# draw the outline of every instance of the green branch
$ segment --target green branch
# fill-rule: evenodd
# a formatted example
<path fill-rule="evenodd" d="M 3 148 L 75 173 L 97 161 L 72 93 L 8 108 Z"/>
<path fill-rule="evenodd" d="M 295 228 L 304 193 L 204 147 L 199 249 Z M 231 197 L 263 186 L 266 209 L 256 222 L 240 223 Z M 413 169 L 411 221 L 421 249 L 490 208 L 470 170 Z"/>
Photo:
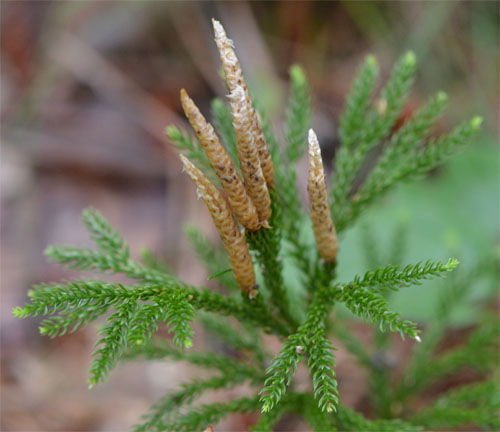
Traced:
<path fill-rule="evenodd" d="M 216 423 L 231 413 L 239 413 L 254 412 L 258 410 L 259 402 L 258 397 L 250 398 L 245 397 L 234 399 L 226 403 L 220 403 L 204 404 L 189 412 L 182 415 L 171 425 L 167 425 L 166 430 L 170 430 L 178 432 L 191 432 L 195 430 L 203 429 L 212 423 Z"/>
<path fill-rule="evenodd" d="M 134 360 L 138 358 L 143 358 L 149 360 L 167 360 L 180 361 L 204 368 L 217 370 L 222 373 L 250 376 L 253 380 L 264 381 L 264 376 L 260 370 L 248 364 L 243 363 L 232 357 L 208 351 L 181 350 L 170 343 L 159 338 L 156 338 L 141 345 L 130 346 L 123 356 L 123 360 Z"/>
<path fill-rule="evenodd" d="M 344 110 L 340 120 L 339 129 L 339 136 L 343 147 L 349 148 L 353 147 L 366 121 L 366 114 L 370 105 L 373 95 L 377 77 L 379 72 L 377 62 L 374 56 L 370 55 L 365 58 L 364 63 L 358 72 L 349 93 L 346 98 Z"/>
<path fill-rule="evenodd" d="M 498 415 L 500 408 L 500 399 L 497 380 L 489 381 L 462 386 L 458 389 L 454 389 L 442 396 L 431 406 L 422 410 L 411 419 L 412 423 L 431 429 L 436 429 L 474 425 L 481 428 L 494 431 L 500 429 L 500 420 Z"/>
<path fill-rule="evenodd" d="M 233 127 L 231 112 L 228 106 L 220 99 L 217 98 L 212 101 L 211 110 L 215 128 L 227 152 L 235 165 L 237 170 L 241 175 L 240 166 L 240 162 L 238 157 L 236 137 Z"/>
<path fill-rule="evenodd" d="M 214 247 L 216 246 L 195 227 L 191 225 L 186 225 L 185 231 L 190 243 L 198 258 L 204 265 L 209 275 L 212 276 L 221 271 L 221 269 L 230 269 L 231 267 L 227 255 L 221 249 Z M 232 292 L 239 292 L 240 289 L 235 279 L 232 271 L 228 271 L 217 277 L 217 281 L 223 286 Z"/>
<path fill-rule="evenodd" d="M 102 215 L 100 212 L 92 208 L 88 208 L 82 212 L 82 219 L 88 231 L 90 232 L 92 240 L 96 243 L 97 247 L 104 252 L 113 256 L 122 261 L 128 260 L 129 256 L 128 246 L 121 236 L 108 222 Z"/>
<path fill-rule="evenodd" d="M 130 301 L 122 304 L 117 307 L 117 311 L 109 316 L 107 320 L 109 324 L 98 332 L 102 337 L 95 345 L 97 349 L 93 351 L 91 355 L 96 357 L 92 362 L 90 369 L 89 388 L 91 388 L 96 384 L 104 379 L 111 369 L 115 366 L 127 344 L 127 339 L 128 323 L 132 319 L 137 308 L 137 303 Z"/>
<path fill-rule="evenodd" d="M 183 421 L 180 412 L 180 407 L 192 404 L 195 398 L 199 397 L 205 392 L 209 390 L 214 390 L 227 389 L 239 385 L 253 377 L 242 374 L 226 374 L 214 377 L 205 380 L 195 379 L 187 383 L 181 384 L 181 390 L 165 396 L 152 406 L 148 413 L 143 417 L 145 421 L 134 428 L 134 432 L 143 432 L 155 430 L 159 431 L 176 430 L 171 427 Z M 250 383 L 255 384 L 255 379 Z M 189 421 L 193 421 L 192 417 Z"/>
<path fill-rule="evenodd" d="M 431 141 L 424 147 L 418 147 L 407 153 L 405 158 L 394 164 L 391 171 L 374 171 L 373 177 L 369 177 L 366 184 L 359 193 L 354 196 L 349 207 L 345 209 L 343 214 L 337 216 L 336 223 L 340 231 L 344 230 L 358 218 L 362 211 L 366 209 L 375 199 L 381 196 L 398 183 L 411 178 L 419 177 L 441 165 L 460 148 L 464 146 L 470 139 L 480 131 L 482 120 L 479 116 L 462 124 L 449 133 Z"/>
<path fill-rule="evenodd" d="M 265 355 L 260 337 L 250 337 L 247 335 L 239 328 L 234 327 L 229 321 L 209 314 L 204 314 L 199 319 L 204 328 L 232 348 L 251 356 L 254 356 L 257 361 L 263 363 Z"/>
<path fill-rule="evenodd" d="M 303 354 L 305 343 L 303 336 L 297 333 L 290 336 L 283 346 L 277 357 L 273 361 L 272 365 L 266 370 L 267 377 L 264 383 L 264 387 L 259 393 L 261 396 L 260 400 L 262 405 L 262 412 L 269 412 L 277 405 L 286 391 L 286 387 L 290 384 L 292 376 L 296 373 L 298 363 Z"/>
<path fill-rule="evenodd" d="M 410 321 L 400 321 L 398 313 L 392 312 L 388 309 L 387 302 L 383 297 L 364 288 L 354 289 L 345 288 L 337 291 L 337 300 L 344 303 L 351 312 L 359 317 L 375 326 L 379 327 L 382 332 L 388 330 L 400 333 L 403 340 L 406 335 L 418 340 L 420 331 L 416 329 L 416 324 Z"/>
<path fill-rule="evenodd" d="M 360 134 L 357 138 L 357 146 L 351 150 L 348 146 L 342 146 L 336 158 L 335 165 L 335 174 L 332 178 L 331 195 L 332 202 L 331 206 L 332 216 L 339 233 L 345 228 L 337 222 L 344 219 L 344 214 L 348 209 L 348 202 L 353 182 L 368 153 L 385 139 L 389 134 L 397 119 L 409 93 L 414 77 L 416 69 L 416 58 L 412 52 L 407 52 L 399 61 L 394 68 L 391 76 L 386 85 L 382 90 L 379 101 L 379 106 L 369 114 Z"/>
<path fill-rule="evenodd" d="M 295 65 L 290 68 L 290 92 L 285 122 L 284 126 L 287 158 L 290 164 L 301 158 L 307 146 L 307 133 L 310 126 L 311 114 L 311 99 L 309 87 L 305 74 L 300 66 Z"/>
<path fill-rule="evenodd" d="M 325 289 L 317 289 L 314 294 L 305 320 L 298 329 L 296 333 L 289 336 L 282 349 L 266 372 L 267 377 L 264 388 L 260 391 L 263 413 L 272 410 L 282 398 L 286 391 L 286 387 L 290 385 L 292 376 L 296 373 L 297 365 L 304 353 L 309 355 L 308 365 L 312 375 L 314 392 L 321 410 L 328 412 L 335 410 L 338 402 L 338 396 L 337 383 L 334 370 L 335 364 L 332 352 L 333 348 L 325 333 L 325 320 L 332 304 L 334 296 L 330 296 Z"/>
<path fill-rule="evenodd" d="M 271 301 L 278 310 L 282 317 L 295 329 L 298 325 L 295 318 L 290 314 L 288 295 L 285 288 L 283 278 L 283 264 L 280 256 L 281 242 L 281 233 L 282 217 L 279 199 L 275 189 L 271 189 L 272 207 L 272 216 L 270 220 L 271 229 L 262 229 L 254 233 L 247 233 L 247 240 L 250 250 L 255 251 L 255 256 L 261 270 L 266 287 L 270 294 Z"/>
<path fill-rule="evenodd" d="M 220 185 L 220 181 L 213 170 L 207 157 L 206 156 L 204 151 L 197 139 L 193 138 L 190 133 L 175 126 L 171 125 L 166 128 L 165 132 L 172 144 L 184 154 L 191 161 L 201 169 L 210 180 L 212 182 L 216 185 Z"/>
<path fill-rule="evenodd" d="M 307 258 L 307 245 L 302 244 L 299 238 L 301 223 L 304 216 L 300 199 L 296 178 L 296 170 L 287 166 L 287 159 L 281 150 L 266 115 L 259 109 L 260 116 L 262 120 L 262 128 L 272 156 L 274 168 L 277 196 L 275 195 L 273 202 L 277 204 L 279 201 L 281 208 L 281 214 L 287 215 L 280 220 L 281 231 L 283 238 L 287 240 L 291 247 L 290 255 L 295 256 L 295 260 L 298 266 L 306 273 L 308 267 Z M 297 128 L 294 133 L 301 133 L 306 134 L 309 126 L 305 124 L 305 121 L 301 121 L 302 127 L 306 128 L 301 132 Z M 303 120 L 307 114 L 307 108 L 302 108 L 300 114 Z M 307 86 L 307 83 L 301 83 L 299 87 Z M 298 145 L 300 145 L 298 137 L 294 142 Z M 303 142 L 304 150 L 307 146 L 306 140 Z M 296 76 L 301 73 L 295 72 Z M 292 89 L 290 98 L 292 98 Z"/>
<path fill-rule="evenodd" d="M 348 289 L 365 288 L 369 287 L 378 291 L 383 292 L 387 289 L 394 290 L 414 285 L 419 285 L 425 280 L 440 276 L 455 269 L 459 263 L 457 259 L 452 258 L 445 264 L 438 262 L 433 262 L 430 260 L 424 263 L 410 264 L 401 269 L 400 266 L 391 265 L 372 271 L 366 272 L 362 277 L 356 276 L 352 282 L 346 285 Z"/>
<path fill-rule="evenodd" d="M 399 419 L 387 420 L 367 420 L 364 416 L 345 406 L 339 406 L 338 412 L 333 415 L 334 424 L 337 426 L 338 430 L 356 432 L 360 431 L 367 432 L 378 432 L 382 431 L 387 432 L 417 432 L 422 430 L 420 427 Z"/>

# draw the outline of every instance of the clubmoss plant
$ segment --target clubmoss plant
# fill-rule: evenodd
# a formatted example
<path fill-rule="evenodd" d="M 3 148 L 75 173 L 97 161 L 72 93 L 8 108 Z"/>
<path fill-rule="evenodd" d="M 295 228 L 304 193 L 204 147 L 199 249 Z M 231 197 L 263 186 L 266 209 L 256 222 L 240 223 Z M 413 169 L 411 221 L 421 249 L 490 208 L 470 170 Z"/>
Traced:
<path fill-rule="evenodd" d="M 482 119 L 475 117 L 442 136 L 432 137 L 432 126 L 443 112 L 448 98 L 441 91 L 399 127 L 395 127 L 414 80 L 417 63 L 414 53 L 404 53 L 379 95 L 374 94 L 378 69 L 374 56 L 368 56 L 354 80 L 339 125 L 340 146 L 335 158 L 333 179 L 327 189 L 318 138 L 310 128 L 311 96 L 305 73 L 298 65 L 290 68 L 291 87 L 284 129 L 285 142 L 279 146 L 267 117 L 251 99 L 231 41 L 220 23 L 214 21 L 215 34 L 228 89 L 230 105 L 216 99 L 212 104 L 213 128 L 183 89 L 181 95 L 183 107 L 200 144 L 185 131 L 169 125 L 167 135 L 182 152 L 182 163 L 208 208 L 221 237 L 225 251 L 210 242 L 192 225 L 186 231 L 200 259 L 222 289 L 197 288 L 178 279 L 147 253 L 142 263 L 132 259 L 126 242 L 94 208 L 83 211 L 83 220 L 97 246 L 95 250 L 62 245 L 48 248 L 45 254 L 52 260 L 71 269 L 123 274 L 136 282 L 128 285 L 92 279 L 40 285 L 29 292 L 30 303 L 14 309 L 16 317 L 49 315 L 40 325 L 40 333 L 53 337 L 71 332 L 104 316 L 90 370 L 89 387 L 101 383 L 118 362 L 138 359 L 183 361 L 216 372 L 212 377 L 188 381 L 177 391 L 160 398 L 134 429 L 138 431 L 201 431 L 232 413 L 260 413 L 252 430 L 271 431 L 285 414 L 301 415 L 314 430 L 405 431 L 472 425 L 497 431 L 498 394 L 493 363 L 497 325 L 491 316 L 469 334 L 465 343 L 438 356 L 434 352 L 445 331 L 448 315 L 467 290 L 467 280 L 454 279 L 443 292 L 435 326 L 424 335 L 415 322 L 405 320 L 388 306 L 388 295 L 431 278 L 443 276 L 457 267 L 457 259 L 398 265 L 398 241 L 390 265 L 385 265 L 371 246 L 367 253 L 379 267 L 346 281 L 337 280 L 338 250 L 342 248 L 342 232 L 355 223 L 359 215 L 398 182 L 421 175 L 443 163 L 479 131 Z M 335 369 L 336 340 L 369 371 L 373 419 L 343 405 Z M 416 341 L 415 354 L 401 380 L 391 381 L 383 355 L 389 348 L 388 331 Z M 411 401 L 431 385 L 467 365 L 479 370 L 481 379 L 443 393 L 419 409 Z M 331 317 L 334 305 L 343 303 L 352 313 L 374 327 L 376 354 L 361 343 L 339 316 Z M 195 406 L 195 400 L 208 390 L 226 389 L 244 383 L 255 389 L 253 396 Z M 196 350 L 192 323 L 196 318 L 210 333 L 232 348 L 232 354 Z M 295 164 L 309 148 L 309 211 L 300 203 Z M 310 371 L 312 392 L 297 391 L 291 381 L 301 361 Z M 368 155 L 378 147 L 380 156 L 361 186 L 353 187 Z M 300 296 L 285 284 L 285 264 L 295 267 L 301 287 Z M 272 359 L 262 340 L 262 334 L 274 335 L 281 343 L 281 351 Z M 166 324 L 173 338 L 154 336 L 160 326 Z M 313 228 L 315 245 L 303 235 L 302 227 Z M 260 274 L 261 286 L 256 285 L 256 274 Z"/>

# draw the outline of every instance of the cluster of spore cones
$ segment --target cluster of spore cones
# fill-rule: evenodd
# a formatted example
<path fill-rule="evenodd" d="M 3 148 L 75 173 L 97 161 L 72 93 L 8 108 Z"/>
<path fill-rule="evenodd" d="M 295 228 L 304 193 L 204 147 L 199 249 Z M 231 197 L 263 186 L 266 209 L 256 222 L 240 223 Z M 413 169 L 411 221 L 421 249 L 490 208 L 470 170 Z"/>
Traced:
<path fill-rule="evenodd" d="M 197 187 L 197 193 L 205 202 L 216 226 L 228 255 L 234 276 L 242 291 L 251 299 L 255 298 L 258 294 L 253 263 L 246 240 L 245 231 L 254 232 L 260 229 L 272 229 L 270 222 L 272 211 L 270 190 L 274 188 L 274 169 L 270 151 L 264 135 L 259 117 L 253 106 L 234 48 L 233 42 L 228 38 L 222 25 L 213 19 L 215 38 L 221 61 L 229 94 L 229 99 L 242 178 L 240 176 L 233 161 L 222 144 L 213 127 L 206 119 L 184 89 L 179 93 L 185 114 L 222 186 L 225 195 L 184 155 L 180 156 L 185 169 Z M 319 253 L 326 263 L 335 261 L 337 253 L 337 237 L 327 201 L 327 195 L 324 172 L 318 140 L 314 131 L 310 128 L 308 137 L 309 145 L 309 166 L 308 187 L 310 216 Z"/>

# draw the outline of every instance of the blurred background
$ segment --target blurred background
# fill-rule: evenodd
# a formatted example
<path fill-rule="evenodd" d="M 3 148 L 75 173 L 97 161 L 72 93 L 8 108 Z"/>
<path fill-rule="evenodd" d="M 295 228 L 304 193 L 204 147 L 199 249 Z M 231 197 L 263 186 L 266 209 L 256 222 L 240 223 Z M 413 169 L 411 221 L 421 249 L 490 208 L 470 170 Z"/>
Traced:
<path fill-rule="evenodd" d="M 404 262 L 457 256 L 466 270 L 497 253 L 499 234 L 499 157 L 498 150 L 499 100 L 499 3 L 487 1 L 381 2 L 344 1 L 340 2 L 277 2 L 1 1 L 1 345 L 1 431 L 127 431 L 156 399 L 194 373 L 194 369 L 178 364 L 128 364 L 113 371 L 106 383 L 88 392 L 86 380 L 95 333 L 94 326 L 54 340 L 39 336 L 36 319 L 16 320 L 9 311 L 25 302 L 27 290 L 36 283 L 80 276 L 46 262 L 42 252 L 49 244 L 91 245 L 79 215 L 88 205 L 99 209 L 126 238 L 135 257 L 146 246 L 182 277 L 192 283 L 203 284 L 207 278 L 184 239 L 183 224 L 189 220 L 216 240 L 210 219 L 186 176 L 182 175 L 177 153 L 164 134 L 165 125 L 187 126 L 180 109 L 179 90 L 184 86 L 207 116 L 212 97 L 225 95 L 210 19 L 219 18 L 234 43 L 249 85 L 271 115 L 279 136 L 287 96 L 288 68 L 295 63 L 302 64 L 310 81 L 314 100 L 313 126 L 319 134 L 324 159 L 330 168 L 337 144 L 337 126 L 345 95 L 365 54 L 374 53 L 380 62 L 382 83 L 397 58 L 407 49 L 415 50 L 420 64 L 417 80 L 404 113 L 409 114 L 439 89 L 448 92 L 451 104 L 437 130 L 442 133 L 475 113 L 485 118 L 483 134 L 448 165 L 423 182 L 412 182 L 398 188 L 341 238 L 340 277 L 343 281 L 366 269 L 359 263 L 362 231 L 376 226 L 376 240 L 383 246 L 396 225 L 405 225 L 408 246 Z M 407 290 L 395 297 L 394 308 L 425 325 L 439 283 Z M 472 289 L 472 299 L 455 316 L 457 329 L 471 324 L 485 303 L 496 303 L 495 268 Z M 363 396 L 363 384 L 339 351 L 337 374 L 358 379 L 343 397 L 354 406 Z M 241 430 L 247 426 L 248 418 L 227 419 L 217 430 Z M 298 176 L 304 193 L 305 165 Z M 209 343 L 198 334 L 199 346 Z"/>

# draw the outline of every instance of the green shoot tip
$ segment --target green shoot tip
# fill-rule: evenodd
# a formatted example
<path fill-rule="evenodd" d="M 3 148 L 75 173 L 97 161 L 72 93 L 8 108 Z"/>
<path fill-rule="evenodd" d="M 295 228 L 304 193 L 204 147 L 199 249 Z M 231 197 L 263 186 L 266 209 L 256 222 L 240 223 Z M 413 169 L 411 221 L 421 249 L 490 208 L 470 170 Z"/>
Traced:
<path fill-rule="evenodd" d="M 98 379 L 96 377 L 92 377 L 87 380 L 88 384 L 88 389 L 91 390 L 94 386 L 98 384 Z"/>
<path fill-rule="evenodd" d="M 447 101 L 448 99 L 448 95 L 443 91 L 439 91 L 436 97 L 438 102 L 443 103 Z"/>
<path fill-rule="evenodd" d="M 193 343 L 191 339 L 189 339 L 184 342 L 184 347 L 188 349 L 192 347 Z"/>
<path fill-rule="evenodd" d="M 224 102 L 219 98 L 214 98 L 212 101 L 212 105 L 213 109 L 219 109 L 223 107 L 224 106 Z"/>
<path fill-rule="evenodd" d="M 26 315 L 24 315 L 24 309 L 18 306 L 16 307 L 14 307 L 11 312 L 12 312 L 12 315 L 17 318 L 22 318 Z"/>
<path fill-rule="evenodd" d="M 181 137 L 181 133 L 179 129 L 175 126 L 174 125 L 170 125 L 166 127 L 165 132 L 168 137 L 173 140 L 179 139 Z"/>
<path fill-rule="evenodd" d="M 473 130 L 478 130 L 480 129 L 483 122 L 483 118 L 480 116 L 476 116 L 471 120 L 470 125 Z"/>
<path fill-rule="evenodd" d="M 411 67 L 415 66 L 417 61 L 417 59 L 415 53 L 412 51 L 408 51 L 404 56 L 404 62 L 406 66 Z"/>
<path fill-rule="evenodd" d="M 326 408 L 326 412 L 329 413 L 331 413 L 335 411 L 335 410 L 334 406 L 330 403 L 329 403 Z"/>
<path fill-rule="evenodd" d="M 365 61 L 366 66 L 370 67 L 371 68 L 375 68 L 378 66 L 376 58 L 373 54 L 370 54 L 366 56 Z"/>
<path fill-rule="evenodd" d="M 290 69 L 290 76 L 293 82 L 299 85 L 303 85 L 306 81 L 305 73 L 304 72 L 302 68 L 298 65 L 292 65 Z"/>

